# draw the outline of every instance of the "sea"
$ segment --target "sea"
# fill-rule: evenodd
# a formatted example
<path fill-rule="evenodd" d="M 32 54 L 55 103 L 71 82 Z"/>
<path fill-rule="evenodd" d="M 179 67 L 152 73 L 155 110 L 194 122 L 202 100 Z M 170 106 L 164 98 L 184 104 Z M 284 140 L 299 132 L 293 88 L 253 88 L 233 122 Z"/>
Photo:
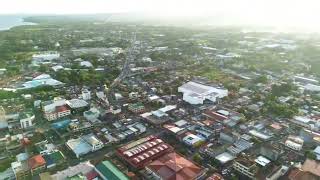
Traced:
<path fill-rule="evenodd" d="M 23 20 L 24 16 L 12 15 L 0 15 L 0 31 L 7 30 L 8 30 L 13 27 L 17 26 L 26 25 L 35 25 L 35 23 L 27 22 L 26 22 Z"/>

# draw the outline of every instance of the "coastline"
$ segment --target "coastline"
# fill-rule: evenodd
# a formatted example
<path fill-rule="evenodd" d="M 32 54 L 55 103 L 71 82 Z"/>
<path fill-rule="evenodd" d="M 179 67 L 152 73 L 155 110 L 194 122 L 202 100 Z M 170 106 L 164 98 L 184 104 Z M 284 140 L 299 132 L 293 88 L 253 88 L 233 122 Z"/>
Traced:
<path fill-rule="evenodd" d="M 3 31 L 7 31 L 15 27 L 27 25 L 37 25 L 37 23 L 31 22 L 25 20 L 26 17 L 21 17 L 9 16 L 7 17 L 3 16 L 2 18 L 6 18 L 11 19 L 8 21 L 12 21 L 14 22 L 8 22 L 8 24 L 3 25 L 3 28 L 0 23 L 0 32 Z M 0 18 L 1 19 L 1 15 Z"/>

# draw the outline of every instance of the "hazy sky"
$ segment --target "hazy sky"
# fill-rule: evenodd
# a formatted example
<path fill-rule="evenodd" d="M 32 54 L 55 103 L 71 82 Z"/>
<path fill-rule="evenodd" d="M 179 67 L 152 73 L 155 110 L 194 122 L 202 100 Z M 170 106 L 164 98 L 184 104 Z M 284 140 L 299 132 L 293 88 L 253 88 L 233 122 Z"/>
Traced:
<path fill-rule="evenodd" d="M 320 0 L 1 0 L 0 14 L 27 13 L 38 14 L 80 14 L 103 13 L 128 12 L 137 12 L 150 13 L 161 16 L 205 16 L 218 14 L 227 17 L 234 17 L 246 23 L 286 25 L 313 26 L 320 26 Z"/>

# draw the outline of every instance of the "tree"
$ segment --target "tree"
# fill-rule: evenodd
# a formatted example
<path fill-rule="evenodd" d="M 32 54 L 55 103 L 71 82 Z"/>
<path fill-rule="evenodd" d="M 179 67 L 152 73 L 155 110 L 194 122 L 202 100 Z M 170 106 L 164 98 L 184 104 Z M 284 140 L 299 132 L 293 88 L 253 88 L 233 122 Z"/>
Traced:
<path fill-rule="evenodd" d="M 195 163 L 201 164 L 202 162 L 202 158 L 200 154 L 198 153 L 194 154 L 194 156 L 192 157 L 193 161 L 197 162 Z"/>
<path fill-rule="evenodd" d="M 292 91 L 296 89 L 293 84 L 289 83 L 284 83 L 280 85 L 273 84 L 275 85 L 272 85 L 272 89 L 271 91 L 272 95 L 277 97 L 282 96 L 289 95 L 291 92 Z"/>
<path fill-rule="evenodd" d="M 39 73 L 40 72 L 44 73 L 49 71 L 49 70 L 48 66 L 44 65 L 40 65 L 39 69 Z"/>
<path fill-rule="evenodd" d="M 305 155 L 308 159 L 316 160 L 317 158 L 316 154 L 312 151 L 310 151 L 310 150 L 306 152 Z"/>
<path fill-rule="evenodd" d="M 258 83 L 266 84 L 268 81 L 268 79 L 266 75 L 261 75 L 263 76 L 260 76 L 255 79 L 254 80 L 253 82 L 257 84 Z"/>

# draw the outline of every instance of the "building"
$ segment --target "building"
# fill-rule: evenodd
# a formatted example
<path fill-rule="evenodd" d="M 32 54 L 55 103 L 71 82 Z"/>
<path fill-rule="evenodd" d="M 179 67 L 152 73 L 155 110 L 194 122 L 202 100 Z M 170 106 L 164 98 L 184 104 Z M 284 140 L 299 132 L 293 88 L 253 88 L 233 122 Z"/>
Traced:
<path fill-rule="evenodd" d="M 42 103 L 42 109 L 44 113 L 44 117 L 49 121 L 51 121 L 67 116 L 71 114 L 71 111 L 67 105 L 66 100 L 64 99 L 57 98 L 52 101 L 47 101 Z"/>
<path fill-rule="evenodd" d="M 205 174 L 205 171 L 200 167 L 196 165 L 192 162 L 186 159 L 178 154 L 174 152 L 172 152 L 160 157 L 152 162 L 145 167 L 146 171 L 152 175 L 155 179 L 168 180 L 180 180 L 193 179 L 197 179 L 201 177 Z"/>
<path fill-rule="evenodd" d="M 231 146 L 227 148 L 227 151 L 234 156 L 236 156 L 242 152 L 252 147 L 253 145 L 253 143 L 247 141 L 241 138 L 235 142 Z"/>
<path fill-rule="evenodd" d="M 44 155 L 52 153 L 56 151 L 57 149 L 57 148 L 54 144 L 48 143 L 48 141 L 46 140 L 44 141 L 42 141 L 35 144 L 37 151 L 42 155 Z"/>
<path fill-rule="evenodd" d="M 43 74 L 34 78 L 30 81 L 28 81 L 22 84 L 22 87 L 17 88 L 20 89 L 28 89 L 37 87 L 42 86 L 49 86 L 58 87 L 63 85 L 65 84 L 61 82 L 52 78 L 51 77 L 51 76 L 47 74 Z"/>
<path fill-rule="evenodd" d="M 320 160 L 320 146 L 317 146 L 314 150 L 313 152 L 315 153 L 317 160 Z"/>
<path fill-rule="evenodd" d="M 236 158 L 231 154 L 227 152 L 224 152 L 220 154 L 215 157 L 216 161 L 217 160 L 222 164 L 224 164 L 228 162 L 233 160 L 234 159 Z"/>
<path fill-rule="evenodd" d="M 104 145 L 102 141 L 98 139 L 95 135 L 91 134 L 87 134 L 87 135 L 82 136 L 82 139 L 88 143 L 92 148 L 91 152 L 92 150 L 92 152 L 95 151 L 102 149 Z"/>
<path fill-rule="evenodd" d="M 32 174 L 32 175 L 36 175 L 41 173 L 44 169 L 45 171 L 46 166 L 46 162 L 42 155 L 38 155 L 31 157 L 28 161 L 28 163 L 30 170 Z"/>
<path fill-rule="evenodd" d="M 124 174 L 114 165 L 109 161 L 104 161 L 95 166 L 95 170 L 103 180 L 129 180 L 129 178 Z"/>
<path fill-rule="evenodd" d="M 71 110 L 66 106 L 60 106 L 56 107 L 57 118 L 61 118 L 67 116 L 71 114 Z"/>
<path fill-rule="evenodd" d="M 253 129 L 254 130 L 250 130 L 249 133 L 249 134 L 258 138 L 264 141 L 266 141 L 270 139 L 271 137 L 272 139 L 272 136 L 266 133 L 258 131 Z"/>
<path fill-rule="evenodd" d="M 234 161 L 232 166 L 233 168 L 234 169 L 241 174 L 251 179 L 255 179 L 256 176 L 258 172 L 258 168 L 255 162 L 256 161 L 251 160 L 246 157 L 239 156 L 235 161 Z"/>
<path fill-rule="evenodd" d="M 91 92 L 89 90 L 85 89 L 83 91 L 82 89 L 82 94 L 81 95 L 82 99 L 86 101 L 91 99 Z"/>
<path fill-rule="evenodd" d="M 132 104 L 129 104 L 128 109 L 130 111 L 134 113 L 143 113 L 145 110 L 145 108 L 143 104 L 141 103 L 136 103 Z"/>
<path fill-rule="evenodd" d="M 191 133 L 190 133 L 187 135 L 182 139 L 184 143 L 188 145 L 189 146 L 195 147 L 196 146 L 199 144 L 203 143 L 204 142 L 204 138 L 203 140 L 202 138 Z"/>
<path fill-rule="evenodd" d="M 194 82 L 191 81 L 183 85 L 178 88 L 178 92 L 184 93 L 183 94 L 183 100 L 189 103 L 194 105 L 199 104 L 204 104 L 202 103 L 206 100 L 208 100 L 212 102 L 216 102 L 217 100 L 222 98 L 228 96 L 228 90 L 220 87 L 215 87 L 209 86 Z"/>
<path fill-rule="evenodd" d="M 145 165 L 169 152 L 172 152 L 173 148 L 169 145 L 165 143 L 160 139 L 155 136 L 149 136 L 144 138 L 143 138 L 128 144 L 117 149 L 117 155 L 122 159 L 135 168 L 139 169 L 145 167 Z"/>
<path fill-rule="evenodd" d="M 27 178 L 30 174 L 30 172 L 27 159 L 26 160 L 22 160 L 11 163 L 11 168 L 14 174 L 16 180 L 23 180 Z"/>
<path fill-rule="evenodd" d="M 100 115 L 100 111 L 99 110 L 95 108 L 91 108 L 90 110 L 83 112 L 83 116 L 89 121 L 94 123 L 95 122 L 99 121 L 98 119 Z"/>
<path fill-rule="evenodd" d="M 302 149 L 303 145 L 304 142 L 302 138 L 295 136 L 289 136 L 285 142 L 285 146 L 289 148 L 294 150 L 299 151 Z"/>
<path fill-rule="evenodd" d="M 77 109 L 87 107 L 89 105 L 85 100 L 79 99 L 70 99 L 72 100 L 67 100 L 66 103 L 71 109 Z"/>
<path fill-rule="evenodd" d="M 60 171 L 55 174 L 51 175 L 51 179 L 54 180 L 59 180 L 72 179 L 70 178 L 79 175 L 85 176 L 85 178 L 90 175 L 92 177 L 91 173 L 92 174 L 94 174 L 95 170 L 94 169 L 95 167 L 88 161 L 86 162 L 82 162 L 77 165 L 69 167 L 66 169 L 62 171 Z M 89 179 L 93 179 L 95 178 L 91 178 Z"/>
<path fill-rule="evenodd" d="M 307 117 L 301 116 L 297 116 L 293 117 L 291 120 L 290 118 L 290 122 L 291 122 L 299 126 L 300 126 L 310 129 L 312 124 L 314 124 L 313 120 Z"/>
<path fill-rule="evenodd" d="M 33 122 L 35 118 L 35 115 L 31 113 L 22 113 L 20 116 L 20 124 L 22 129 L 27 129 L 33 126 L 33 125 L 32 121 Z"/>
<path fill-rule="evenodd" d="M 309 83 L 313 84 L 317 84 L 320 82 L 318 80 L 304 77 L 300 76 L 294 76 L 295 83 L 296 82 Z"/>
<path fill-rule="evenodd" d="M 56 151 L 51 153 L 50 153 L 43 156 L 43 158 L 44 158 L 46 162 L 46 166 L 48 169 L 51 168 L 58 166 L 64 163 L 65 161 L 65 157 L 62 153 L 61 151 Z"/>
<path fill-rule="evenodd" d="M 318 161 L 309 159 L 306 159 L 306 160 L 302 166 L 301 168 L 302 170 L 310 173 L 315 176 L 317 176 L 318 179 L 320 179 L 320 163 Z"/>
<path fill-rule="evenodd" d="M 220 174 L 216 173 L 213 174 L 209 177 L 205 180 L 224 180 L 224 179 Z"/>
<path fill-rule="evenodd" d="M 47 51 L 45 52 L 40 52 L 36 54 L 33 54 L 32 58 L 34 58 L 32 59 L 40 62 L 45 61 L 50 61 L 56 59 L 57 59 L 61 56 L 60 55 L 58 52 L 54 51 Z"/>
<path fill-rule="evenodd" d="M 80 61 L 80 66 L 88 68 L 92 68 L 93 66 L 91 62 L 89 61 L 82 61 L 81 63 Z"/>
<path fill-rule="evenodd" d="M 282 176 L 286 174 L 289 169 L 289 167 L 285 166 L 280 166 L 276 168 L 274 168 L 276 169 L 272 171 L 266 178 L 266 180 L 277 180 Z"/>
<path fill-rule="evenodd" d="M 305 171 L 301 170 L 303 169 L 294 168 L 292 169 L 288 172 L 287 179 L 292 180 L 319 180 L 319 177 L 316 176 L 309 172 Z"/>
<path fill-rule="evenodd" d="M 0 129 L 3 129 L 8 127 L 8 122 L 7 121 L 5 109 L 4 110 L 3 106 L 0 106 Z"/>
<path fill-rule="evenodd" d="M 77 158 L 78 158 L 83 155 L 87 154 L 91 152 L 95 152 L 95 151 L 99 150 L 104 147 L 104 145 L 97 137 L 92 134 L 88 134 L 88 135 L 83 136 L 76 139 L 71 139 L 66 142 L 66 146 L 71 150 L 73 151 Z"/>
<path fill-rule="evenodd" d="M 283 152 L 280 148 L 270 145 L 263 145 L 263 147 L 262 145 L 260 149 L 260 153 L 263 157 L 264 156 L 273 161 L 276 161 L 280 156 Z"/>

